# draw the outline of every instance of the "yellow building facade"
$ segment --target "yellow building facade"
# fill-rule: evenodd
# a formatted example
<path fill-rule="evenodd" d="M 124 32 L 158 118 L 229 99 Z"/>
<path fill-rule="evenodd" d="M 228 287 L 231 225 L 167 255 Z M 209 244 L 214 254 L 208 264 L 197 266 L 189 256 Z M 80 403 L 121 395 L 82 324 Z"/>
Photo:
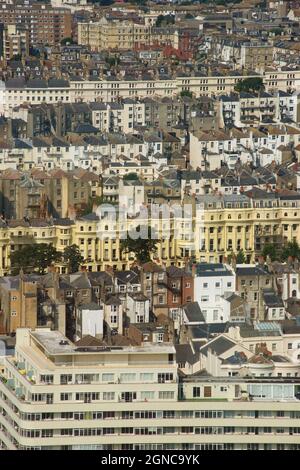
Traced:
<path fill-rule="evenodd" d="M 10 254 L 27 244 L 38 243 L 50 243 L 61 253 L 68 246 L 76 244 L 85 260 L 84 264 L 88 270 L 101 271 L 108 265 L 118 269 L 127 269 L 135 260 L 135 253 L 121 253 L 121 242 L 133 228 L 150 225 L 157 235 L 157 251 L 152 256 L 158 263 L 173 264 L 182 267 L 190 260 L 206 262 L 225 262 L 229 256 L 242 250 L 246 257 L 247 262 L 254 262 L 266 245 L 274 245 L 280 249 L 286 242 L 295 240 L 300 244 L 300 199 L 285 197 L 272 197 L 265 199 L 250 198 L 244 195 L 223 196 L 205 195 L 191 200 L 188 204 L 174 207 L 170 211 L 170 216 L 166 213 L 149 211 L 149 215 L 126 217 L 121 213 L 102 212 L 99 218 L 95 213 L 72 221 L 68 219 L 58 219 L 46 222 L 38 220 L 27 224 L 23 221 L 10 221 L 7 226 L 3 221 L 0 227 L 0 275 L 7 275 L 10 271 Z M 60 272 L 65 272 L 66 266 L 60 265 Z"/>

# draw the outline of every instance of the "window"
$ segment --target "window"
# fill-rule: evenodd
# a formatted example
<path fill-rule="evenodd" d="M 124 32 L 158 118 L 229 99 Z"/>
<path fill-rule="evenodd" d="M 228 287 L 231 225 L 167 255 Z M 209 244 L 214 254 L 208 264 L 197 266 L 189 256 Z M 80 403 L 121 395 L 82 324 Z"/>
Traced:
<path fill-rule="evenodd" d="M 131 401 L 136 400 L 137 394 L 136 396 L 136 392 L 122 392 L 121 395 L 121 400 L 127 402 L 133 402 Z"/>
<path fill-rule="evenodd" d="M 168 400 L 169 399 L 173 399 L 174 397 L 174 392 L 172 391 L 159 391 L 159 399 L 164 399 Z"/>
<path fill-rule="evenodd" d="M 164 333 L 158 333 L 157 336 L 157 341 L 158 343 L 162 343 L 164 340 Z"/>
<path fill-rule="evenodd" d="M 67 374 L 65 375 L 61 375 L 60 378 L 60 384 L 64 385 L 70 383 L 72 383 L 72 376 L 71 374 Z"/>
<path fill-rule="evenodd" d="M 105 373 L 103 374 L 102 375 L 102 381 L 105 382 L 114 382 L 114 374 L 109 373 Z"/>
<path fill-rule="evenodd" d="M 199 398 L 201 396 L 200 393 L 200 387 L 193 387 L 193 398 Z"/>
<path fill-rule="evenodd" d="M 61 393 L 60 397 L 61 401 L 67 401 L 72 400 L 72 394 L 70 393 Z"/>
<path fill-rule="evenodd" d="M 141 373 L 140 376 L 140 380 L 143 382 L 153 382 L 154 378 L 154 374 L 152 373 Z"/>
<path fill-rule="evenodd" d="M 145 400 L 150 400 L 155 398 L 155 392 L 153 391 L 144 391 L 142 392 L 141 393 L 141 399 L 147 401 Z"/>
<path fill-rule="evenodd" d="M 164 383 L 170 381 L 174 380 L 173 379 L 173 373 L 159 373 L 158 376 L 158 383 Z"/>
<path fill-rule="evenodd" d="M 40 378 L 40 382 L 42 383 L 49 384 L 53 384 L 54 377 L 52 376 L 54 375 L 41 375 Z"/>
<path fill-rule="evenodd" d="M 110 401 L 111 401 L 115 399 L 115 392 L 103 392 L 103 400 Z"/>
<path fill-rule="evenodd" d="M 120 376 L 120 380 L 123 384 L 124 382 L 126 383 L 135 382 L 136 380 L 136 374 L 134 373 L 121 373 Z"/>

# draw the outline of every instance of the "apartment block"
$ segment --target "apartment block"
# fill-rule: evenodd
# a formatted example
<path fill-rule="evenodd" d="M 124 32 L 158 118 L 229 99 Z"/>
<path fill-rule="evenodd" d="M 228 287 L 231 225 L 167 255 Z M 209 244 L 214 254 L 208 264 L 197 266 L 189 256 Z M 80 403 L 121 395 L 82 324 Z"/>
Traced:
<path fill-rule="evenodd" d="M 53 8 L 49 5 L 30 4 L 30 5 L 23 4 L 17 5 L 5 4 L 0 10 L 0 22 L 8 25 L 21 23 L 24 24 L 29 34 L 29 39 L 30 45 L 38 45 L 45 44 L 52 45 L 59 44 L 61 40 L 67 37 L 71 37 L 71 14 L 70 10 L 63 8 Z"/>
<path fill-rule="evenodd" d="M 299 448 L 300 407 L 299 398 L 299 378 L 262 377 L 251 379 L 236 377 L 210 377 L 210 383 L 206 377 L 178 376 L 174 345 L 152 343 L 136 348 L 81 347 L 74 345 L 57 331 L 20 329 L 17 333 L 15 356 L 4 358 L 4 371 L 1 376 L 0 387 L 1 426 L 0 433 L 1 448 L 5 449 L 50 450 L 92 449 L 99 450 L 222 450 L 273 450 L 277 449 L 294 450 Z"/>
<path fill-rule="evenodd" d="M 15 56 L 23 56 L 25 57 L 29 55 L 29 35 L 27 29 L 22 29 L 19 25 L 13 24 L 5 25 L 3 32 L 3 58 L 6 64 L 10 60 Z"/>

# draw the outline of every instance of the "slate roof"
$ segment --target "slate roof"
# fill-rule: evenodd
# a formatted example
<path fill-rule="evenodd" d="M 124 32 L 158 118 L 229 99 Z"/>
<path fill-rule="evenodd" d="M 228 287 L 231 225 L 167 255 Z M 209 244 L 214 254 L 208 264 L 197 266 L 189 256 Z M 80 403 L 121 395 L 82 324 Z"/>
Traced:
<path fill-rule="evenodd" d="M 201 338 L 206 339 L 212 337 L 213 335 L 220 334 L 226 332 L 228 327 L 228 323 L 205 323 L 207 324 L 195 325 L 191 325 L 188 327 L 188 331 L 189 331 L 193 339 L 197 340 Z"/>
<path fill-rule="evenodd" d="M 175 344 L 176 356 L 176 360 L 177 364 L 184 363 L 195 364 L 198 360 L 199 355 L 194 353 L 190 344 Z"/>
<path fill-rule="evenodd" d="M 277 295 L 273 289 L 264 289 L 263 291 L 263 295 L 264 303 L 265 303 L 267 307 L 272 308 L 279 308 L 277 307 L 283 308 L 284 306 L 283 300 Z"/>
<path fill-rule="evenodd" d="M 75 288 L 82 289 L 86 289 L 90 288 L 90 283 L 88 278 L 86 274 L 84 273 L 74 273 L 69 276 L 69 281 L 71 285 Z"/>
<path fill-rule="evenodd" d="M 187 315 L 188 322 L 201 322 L 205 323 L 205 319 L 202 313 L 199 305 L 198 302 L 190 302 L 183 306 L 183 307 L 186 317 Z"/>
<path fill-rule="evenodd" d="M 196 266 L 196 272 L 197 276 L 202 277 L 202 276 L 206 277 L 223 276 L 232 276 L 233 274 L 226 266 L 220 263 L 198 263 Z"/>
<path fill-rule="evenodd" d="M 125 271 L 118 271 L 115 273 L 115 277 L 119 285 L 122 284 L 132 283 L 136 284 L 137 282 L 139 285 L 140 281 L 138 273 L 132 270 L 127 270 Z"/>
<path fill-rule="evenodd" d="M 266 275 L 270 275 L 267 270 L 267 267 L 265 266 L 237 266 L 236 269 L 236 275 L 239 276 L 251 276 Z"/>
<path fill-rule="evenodd" d="M 208 344 L 201 348 L 201 354 L 204 354 L 206 357 L 208 349 L 212 350 L 216 355 L 220 355 L 222 354 L 236 345 L 236 343 L 228 339 L 223 336 L 220 336 L 210 341 Z"/>
<path fill-rule="evenodd" d="M 94 302 L 90 302 L 92 303 L 85 303 L 78 305 L 78 307 L 77 308 L 81 310 L 100 310 L 100 305 L 99 305 Z"/>

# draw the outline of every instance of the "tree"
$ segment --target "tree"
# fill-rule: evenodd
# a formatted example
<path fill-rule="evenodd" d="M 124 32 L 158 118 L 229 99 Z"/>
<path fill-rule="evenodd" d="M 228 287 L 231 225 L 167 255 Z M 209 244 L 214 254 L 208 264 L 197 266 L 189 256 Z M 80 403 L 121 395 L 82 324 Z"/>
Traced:
<path fill-rule="evenodd" d="M 239 250 L 236 257 L 236 263 L 239 264 L 244 264 L 246 262 L 246 258 L 245 254 L 243 250 Z"/>
<path fill-rule="evenodd" d="M 51 266 L 54 263 L 61 259 L 61 255 L 52 245 L 44 243 L 39 244 L 33 244 L 25 246 L 19 250 L 16 251 L 11 254 L 11 265 L 13 273 L 18 273 L 22 268 L 24 272 L 36 272 L 40 274 L 44 274 L 47 267 Z"/>
<path fill-rule="evenodd" d="M 65 248 L 63 254 L 63 259 L 67 264 L 68 262 L 68 267 L 69 273 L 73 273 L 78 272 L 80 265 L 83 263 L 84 259 L 80 252 L 80 251 L 77 245 L 73 244 Z"/>
<path fill-rule="evenodd" d="M 157 18 L 155 26 L 158 27 L 160 27 L 165 26 L 169 24 L 173 24 L 175 23 L 175 19 L 174 15 L 170 14 L 168 15 L 159 15 Z"/>
<path fill-rule="evenodd" d="M 157 249 L 157 245 L 158 241 L 155 237 L 152 237 L 151 228 L 150 226 L 138 226 L 136 231 L 129 231 L 127 238 L 121 241 L 121 251 L 127 253 L 133 252 L 138 262 L 142 264 L 147 262 L 151 260 L 151 254 L 155 253 Z M 137 238 L 137 234 L 140 234 L 141 236 Z"/>
<path fill-rule="evenodd" d="M 125 175 L 124 174 L 123 180 L 126 181 L 131 180 L 135 180 L 135 181 L 139 180 L 139 178 L 137 174 L 135 173 L 129 173 Z"/>
<path fill-rule="evenodd" d="M 274 27 L 276 28 L 272 28 L 270 31 L 270 33 L 272 33 L 276 36 L 281 35 L 283 31 L 283 29 L 279 27 Z"/>
<path fill-rule="evenodd" d="M 191 92 L 187 90 L 184 90 L 180 92 L 180 96 L 182 97 L 186 97 L 185 96 L 190 98 L 194 97 L 193 96 L 192 92 Z"/>
<path fill-rule="evenodd" d="M 104 201 L 103 197 L 101 196 L 95 196 L 94 198 L 90 197 L 87 204 L 86 205 L 80 212 L 80 216 L 88 215 L 89 214 L 93 212 L 94 206 L 100 206 Z"/>
<path fill-rule="evenodd" d="M 29 50 L 29 55 L 35 57 L 40 58 L 40 52 L 38 48 L 34 48 L 32 45 Z"/>
<path fill-rule="evenodd" d="M 116 56 L 112 57 L 106 57 L 105 62 L 106 60 L 106 62 L 110 68 L 114 66 L 117 66 L 120 62 L 120 58 Z"/>
<path fill-rule="evenodd" d="M 77 44 L 71 37 L 67 37 L 63 39 L 62 39 L 60 44 L 63 45 L 68 45 Z"/>
<path fill-rule="evenodd" d="M 258 77 L 252 77 L 241 80 L 238 81 L 234 88 L 236 92 L 258 92 L 263 90 L 264 88 L 263 82 L 262 78 Z"/>
<path fill-rule="evenodd" d="M 14 61 L 20 61 L 22 58 L 22 54 L 17 54 L 13 55 L 13 56 L 11 60 Z"/>
<path fill-rule="evenodd" d="M 272 262 L 278 259 L 278 257 L 279 257 L 275 246 L 271 244 L 266 244 L 262 252 L 262 254 L 265 259 L 269 256 Z"/>
<path fill-rule="evenodd" d="M 282 253 L 282 257 L 281 255 L 283 261 L 287 260 L 290 256 L 291 257 L 294 259 L 300 259 L 300 248 L 299 244 L 295 241 L 291 241 L 293 242 L 288 242 L 288 243 L 285 248 L 284 246 Z"/>

